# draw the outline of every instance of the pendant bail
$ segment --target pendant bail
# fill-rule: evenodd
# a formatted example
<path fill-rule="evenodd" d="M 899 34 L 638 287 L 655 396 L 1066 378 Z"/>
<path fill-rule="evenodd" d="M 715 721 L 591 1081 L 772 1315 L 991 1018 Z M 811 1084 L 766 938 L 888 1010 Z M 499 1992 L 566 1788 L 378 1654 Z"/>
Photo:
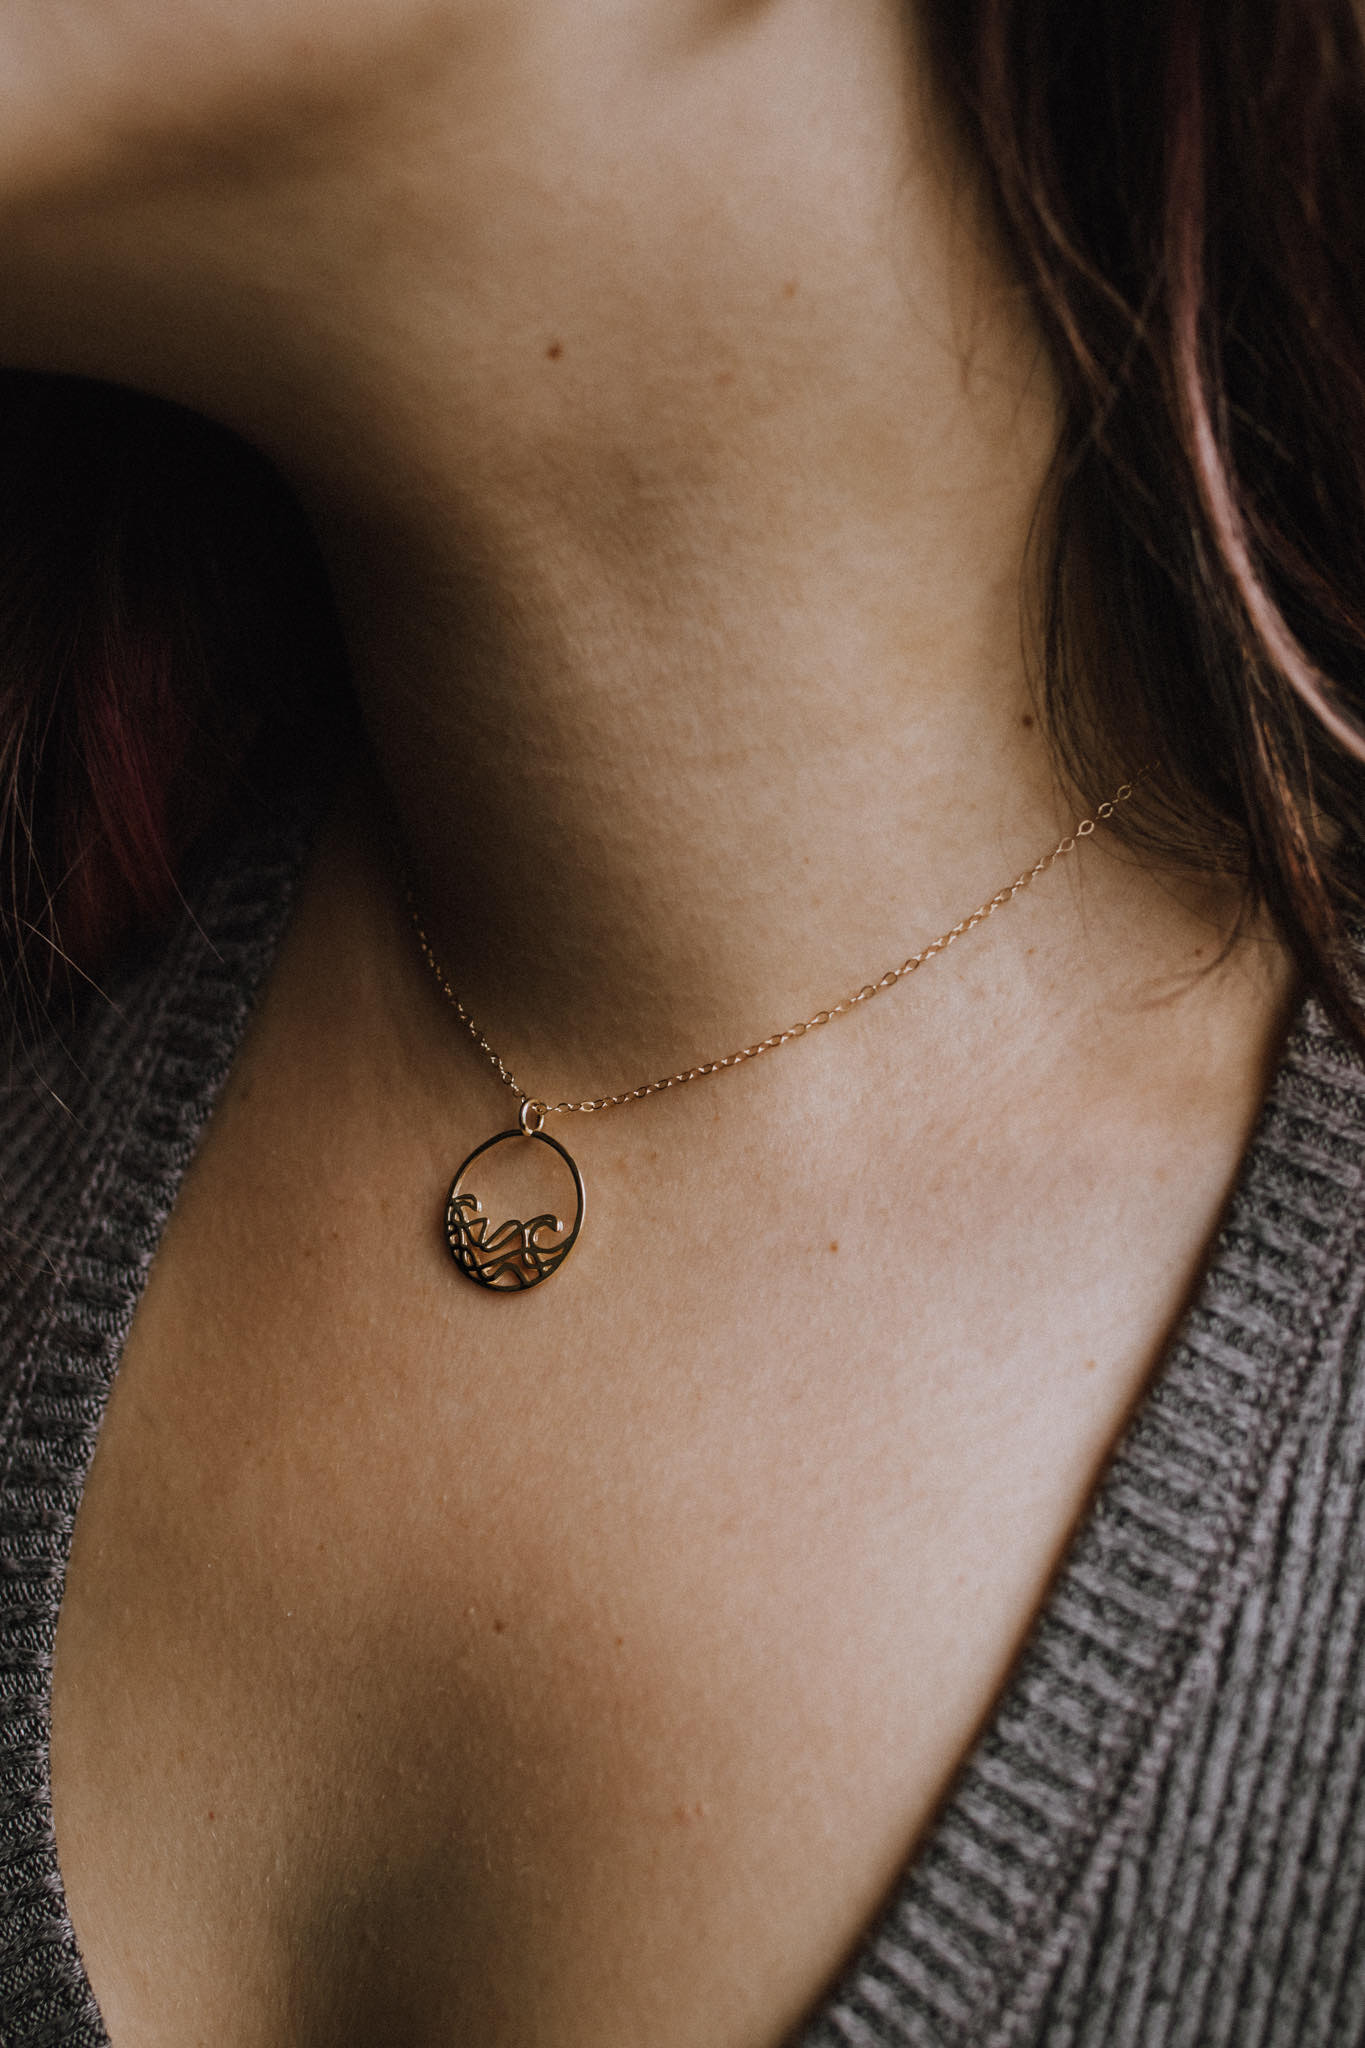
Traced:
<path fill-rule="evenodd" d="M 543 1130 L 548 1112 L 548 1104 L 536 1098 L 527 1097 L 522 1100 L 518 1118 L 519 1125 L 523 1135 L 536 1136 Z"/>

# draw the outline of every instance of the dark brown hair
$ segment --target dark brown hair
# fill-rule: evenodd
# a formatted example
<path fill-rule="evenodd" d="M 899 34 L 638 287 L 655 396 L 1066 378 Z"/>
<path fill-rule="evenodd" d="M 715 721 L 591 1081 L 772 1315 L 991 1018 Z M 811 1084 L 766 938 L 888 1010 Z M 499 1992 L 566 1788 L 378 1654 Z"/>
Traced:
<path fill-rule="evenodd" d="M 920 0 L 1051 347 L 1066 403 L 1064 430 L 1038 531 L 1043 562 L 1042 703 L 1060 764 L 1078 789 L 1094 795 L 1143 762 L 1153 769 L 1129 830 L 1163 858 L 1239 879 L 1248 909 L 1267 906 L 1308 981 L 1365 1044 L 1365 1021 L 1347 982 L 1347 929 L 1365 913 L 1365 195 L 1365 54 L 1354 0 Z M 211 812 L 224 767 L 279 742 L 281 704 L 299 724 L 345 696 L 338 635 L 302 518 L 266 465 L 220 430 L 156 402 L 100 387 L 11 375 L 0 386 L 0 974 L 67 956 L 85 973 L 174 895 L 176 863 Z"/>
<path fill-rule="evenodd" d="M 1354 0 L 931 0 L 931 31 L 994 188 L 1000 218 L 1052 349 L 1067 415 L 1043 522 L 1043 703 L 1061 763 L 1080 790 L 1094 791 L 1139 760 L 1154 767 L 1133 830 L 1163 856 L 1240 878 L 1247 908 L 1266 906 L 1309 982 L 1362 1043 L 1365 1021 L 1347 980 L 1347 933 L 1365 910 L 1365 55 Z"/>
<path fill-rule="evenodd" d="M 300 509 L 271 468 L 235 436 L 187 411 L 135 393 L 82 380 L 0 371 L 0 984 L 11 1016 L 61 986 L 77 993 L 128 935 L 161 921 L 176 901 L 181 860 L 210 823 L 232 783 L 264 798 L 301 747 L 322 751 L 346 705 L 341 644 L 322 568 Z"/>

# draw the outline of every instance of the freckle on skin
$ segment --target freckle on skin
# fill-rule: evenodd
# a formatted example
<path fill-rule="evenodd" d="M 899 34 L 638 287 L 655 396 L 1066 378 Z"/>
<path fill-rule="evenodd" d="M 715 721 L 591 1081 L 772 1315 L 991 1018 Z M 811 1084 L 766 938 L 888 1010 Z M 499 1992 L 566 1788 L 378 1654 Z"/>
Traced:
<path fill-rule="evenodd" d="M 796 296 L 798 289 L 798 280 L 790 279 L 784 283 L 782 290 L 784 298 L 790 300 Z"/>
<path fill-rule="evenodd" d="M 563 356 L 564 350 L 562 342 L 555 340 L 548 345 L 545 352 L 547 359 L 557 361 Z"/>
<path fill-rule="evenodd" d="M 1032 729 L 1035 722 L 1034 718 L 1031 714 L 1025 713 L 1021 719 L 1022 726 L 1026 729 Z"/>
<path fill-rule="evenodd" d="M 832 1253 L 837 1253 L 839 1249 L 839 1245 L 838 1240 L 830 1240 L 828 1249 Z"/>
<path fill-rule="evenodd" d="M 493 1632 L 500 1634 L 506 1632 L 506 1623 L 500 1619 L 494 1619 L 493 1624 Z"/>
<path fill-rule="evenodd" d="M 1083 1369 L 1088 1372 L 1096 1370 L 1097 1365 L 1097 1361 L 1093 1358 L 1085 1361 Z"/>

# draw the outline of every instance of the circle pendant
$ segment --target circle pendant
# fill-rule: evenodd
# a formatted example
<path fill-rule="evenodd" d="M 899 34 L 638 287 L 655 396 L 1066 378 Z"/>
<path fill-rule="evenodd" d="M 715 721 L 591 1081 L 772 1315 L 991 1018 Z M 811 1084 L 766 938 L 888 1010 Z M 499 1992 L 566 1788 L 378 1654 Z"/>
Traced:
<path fill-rule="evenodd" d="M 565 1147 L 542 1130 L 526 1128 L 525 1119 L 519 1128 L 498 1133 L 475 1148 L 462 1164 L 452 1182 L 446 1206 L 445 1225 L 449 1251 L 460 1271 L 475 1284 L 495 1292 L 520 1292 L 536 1286 L 553 1275 L 564 1262 L 579 1237 L 585 1213 L 585 1190 L 577 1164 Z M 479 1159 L 505 1144 L 545 1146 L 562 1160 L 571 1175 L 576 1199 L 576 1212 L 569 1230 L 552 1210 L 534 1216 L 525 1222 L 513 1217 L 490 1230 L 490 1219 L 478 1195 L 463 1188 L 466 1177 Z"/>

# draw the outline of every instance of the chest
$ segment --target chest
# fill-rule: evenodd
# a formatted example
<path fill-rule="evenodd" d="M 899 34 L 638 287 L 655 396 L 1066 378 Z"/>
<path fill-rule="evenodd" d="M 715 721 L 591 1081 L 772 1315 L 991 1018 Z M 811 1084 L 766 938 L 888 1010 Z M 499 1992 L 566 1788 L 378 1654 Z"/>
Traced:
<path fill-rule="evenodd" d="M 434 1240 L 443 1162 L 427 1140 L 395 1136 L 382 1101 L 300 1097 L 265 1068 L 220 1117 L 171 1226 L 135 1323 L 80 1516 L 59 1637 L 52 1748 L 59 1845 L 73 1916 L 116 2048 L 182 2041 L 196 2024 L 230 2047 L 378 2038 L 411 2045 L 462 2040 L 771 2048 L 809 2009 L 880 1902 L 990 1705 L 1112 1439 L 1187 1288 L 1243 1136 L 1236 1118 L 1181 1165 L 1126 1132 L 1127 1174 L 1103 1170 L 1114 1132 L 1096 1115 L 1079 1150 L 1059 1105 L 1052 1148 L 923 1126 L 920 1157 L 894 1142 L 865 1151 L 716 1147 L 698 1124 L 596 1146 L 592 1234 L 556 1281 L 522 1300 L 490 1300 L 460 1280 Z"/>

